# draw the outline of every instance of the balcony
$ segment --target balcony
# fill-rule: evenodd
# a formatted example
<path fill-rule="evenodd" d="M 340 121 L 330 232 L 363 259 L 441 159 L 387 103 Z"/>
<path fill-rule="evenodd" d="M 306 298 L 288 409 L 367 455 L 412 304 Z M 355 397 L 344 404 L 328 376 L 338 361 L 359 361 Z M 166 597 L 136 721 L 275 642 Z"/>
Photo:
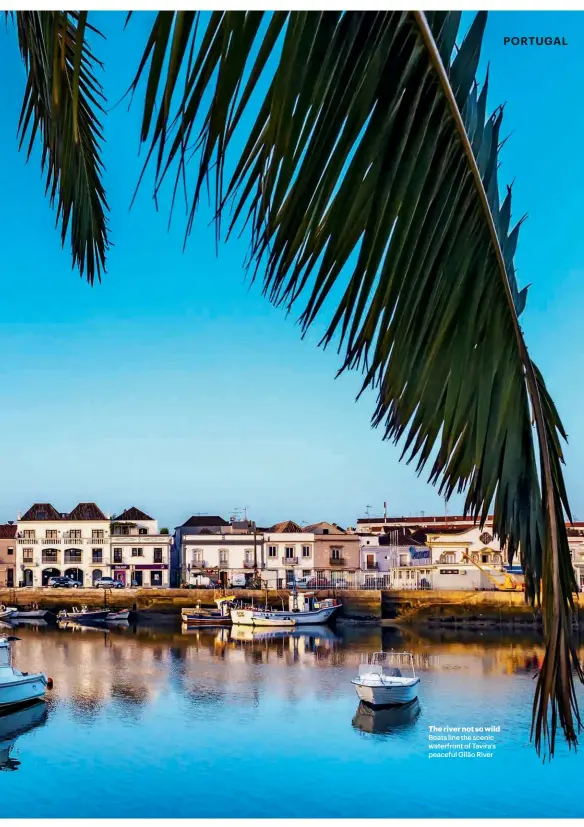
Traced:
<path fill-rule="evenodd" d="M 298 565 L 298 557 L 291 557 L 285 556 L 283 557 L 282 558 L 282 564 L 287 566 Z"/>
<path fill-rule="evenodd" d="M 344 558 L 340 557 L 331 557 L 330 560 L 330 565 L 334 567 L 341 567 L 345 566 L 346 562 Z"/>
<path fill-rule="evenodd" d="M 60 562 L 60 555 L 58 554 L 54 555 L 50 555 L 43 551 L 42 556 L 42 564 L 53 564 L 58 565 Z"/>
<path fill-rule="evenodd" d="M 62 542 L 61 539 L 57 538 L 49 539 L 51 538 L 44 538 L 40 541 L 42 545 L 45 545 L 52 546 L 60 544 Z"/>
<path fill-rule="evenodd" d="M 35 538 L 17 538 L 17 543 L 21 545 L 25 545 L 25 546 L 37 544 L 39 541 Z"/>
<path fill-rule="evenodd" d="M 64 555 L 64 564 L 82 564 L 82 553 L 71 553 L 66 551 Z"/>
<path fill-rule="evenodd" d="M 375 562 L 371 563 L 367 563 L 366 565 L 366 569 L 369 570 L 378 570 L 379 568 L 379 563 Z"/>
<path fill-rule="evenodd" d="M 252 569 L 254 568 L 254 564 L 253 560 L 244 560 L 243 564 L 243 568 L 248 569 Z"/>
<path fill-rule="evenodd" d="M 205 560 L 201 558 L 194 558 L 192 559 L 191 568 L 194 569 L 199 569 L 208 568 L 208 562 Z"/>

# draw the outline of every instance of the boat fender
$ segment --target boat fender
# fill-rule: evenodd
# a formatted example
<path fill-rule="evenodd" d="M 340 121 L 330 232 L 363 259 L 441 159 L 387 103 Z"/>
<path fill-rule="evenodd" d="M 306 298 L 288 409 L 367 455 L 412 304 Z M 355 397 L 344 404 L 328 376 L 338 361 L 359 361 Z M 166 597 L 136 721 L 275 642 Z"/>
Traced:
<path fill-rule="evenodd" d="M 49 689 L 53 689 L 54 683 L 52 677 L 48 677 L 47 680 L 47 688 Z"/>

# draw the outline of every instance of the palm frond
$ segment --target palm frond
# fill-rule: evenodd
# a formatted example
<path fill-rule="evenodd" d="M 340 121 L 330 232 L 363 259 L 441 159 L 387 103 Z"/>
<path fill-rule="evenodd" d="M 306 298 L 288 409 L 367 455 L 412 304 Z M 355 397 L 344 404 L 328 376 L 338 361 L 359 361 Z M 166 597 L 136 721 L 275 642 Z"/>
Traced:
<path fill-rule="evenodd" d="M 377 392 L 373 424 L 384 428 L 384 437 L 402 443 L 404 455 L 421 470 L 431 463 L 429 478 L 445 496 L 466 491 L 465 510 L 482 524 L 493 507 L 495 532 L 512 559 L 518 553 L 526 573 L 526 599 L 542 605 L 547 650 L 535 694 L 532 732 L 537 750 L 553 754 L 558 723 L 570 745 L 576 742 L 580 722 L 573 677 L 584 678 L 570 635 L 575 584 L 564 522 L 570 511 L 562 476 L 562 425 L 537 368 L 530 359 L 518 318 L 525 306 L 526 288 L 519 290 L 513 264 L 521 221 L 511 228 L 511 187 L 500 204 L 497 176 L 503 108 L 486 116 L 488 77 L 480 88 L 475 79 L 487 14 L 479 12 L 457 49 L 460 12 L 214 12 L 199 38 L 197 12 L 159 12 L 133 85 L 148 75 L 141 136 L 155 165 L 157 191 L 169 175 L 175 175 L 175 191 L 193 156 L 196 169 L 186 231 L 194 221 L 203 184 L 210 179 L 215 187 L 217 224 L 230 209 L 228 233 L 241 224 L 250 226 L 249 265 L 263 277 L 263 291 L 274 304 L 298 310 L 303 332 L 318 318 L 328 322 L 322 345 L 336 343 L 342 356 L 341 368 L 364 371 L 363 388 Z"/>
<path fill-rule="evenodd" d="M 100 117 L 103 112 L 104 94 L 96 76 L 96 68 L 101 65 L 92 52 L 86 39 L 87 30 L 98 31 L 87 23 L 87 12 L 43 11 L 20 11 L 11 13 L 16 23 L 19 45 L 27 75 L 25 94 L 18 127 L 20 149 L 26 145 L 27 160 L 37 140 L 41 148 L 41 167 L 46 176 L 46 191 L 52 205 L 57 204 L 56 221 L 60 223 L 62 244 L 65 245 L 69 230 L 73 264 L 92 285 L 105 269 L 109 245 L 107 219 L 108 206 L 102 181 L 103 167 L 100 155 L 100 145 L 103 139 Z"/>

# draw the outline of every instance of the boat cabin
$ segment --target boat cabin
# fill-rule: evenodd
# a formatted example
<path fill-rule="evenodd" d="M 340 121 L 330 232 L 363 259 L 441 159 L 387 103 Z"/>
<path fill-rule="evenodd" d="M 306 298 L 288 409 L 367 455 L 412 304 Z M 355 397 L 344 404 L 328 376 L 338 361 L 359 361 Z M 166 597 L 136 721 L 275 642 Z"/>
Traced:
<path fill-rule="evenodd" d="M 0 638 L 0 669 L 12 666 L 11 663 L 10 641 L 6 638 Z"/>
<path fill-rule="evenodd" d="M 308 612 L 317 611 L 321 609 L 329 608 L 337 604 L 333 599 L 325 599 L 319 601 L 314 592 L 299 592 L 296 594 L 292 593 L 289 597 L 289 612 Z"/>

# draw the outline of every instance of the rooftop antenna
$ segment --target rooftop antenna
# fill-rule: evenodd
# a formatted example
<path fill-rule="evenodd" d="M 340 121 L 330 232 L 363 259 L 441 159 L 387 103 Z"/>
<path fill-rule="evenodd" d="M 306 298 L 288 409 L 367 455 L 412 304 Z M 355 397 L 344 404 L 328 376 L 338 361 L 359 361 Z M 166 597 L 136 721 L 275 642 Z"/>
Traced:
<path fill-rule="evenodd" d="M 242 506 L 244 507 L 240 507 L 234 508 L 234 512 L 235 514 L 239 514 L 243 511 L 244 519 L 246 522 L 248 518 L 247 515 L 247 511 L 249 507 L 250 506 Z"/>
<path fill-rule="evenodd" d="M 366 505 L 365 512 L 367 518 L 368 516 L 369 518 L 370 514 L 371 505 Z"/>

